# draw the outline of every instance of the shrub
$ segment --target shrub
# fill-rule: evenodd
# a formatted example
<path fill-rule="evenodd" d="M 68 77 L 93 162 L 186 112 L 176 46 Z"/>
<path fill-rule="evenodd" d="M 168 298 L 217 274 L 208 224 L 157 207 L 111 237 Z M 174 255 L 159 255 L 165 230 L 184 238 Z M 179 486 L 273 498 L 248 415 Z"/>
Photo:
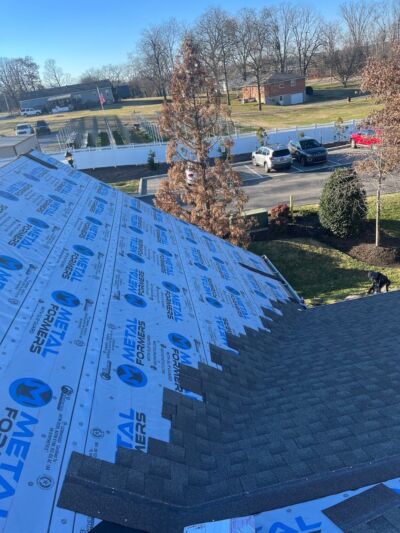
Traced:
<path fill-rule="evenodd" d="M 156 154 L 155 153 L 153 150 L 150 150 L 148 154 L 147 162 L 149 170 L 155 170 L 157 169 L 157 165 L 155 161 Z"/>
<path fill-rule="evenodd" d="M 110 145 L 110 140 L 107 132 L 101 131 L 98 135 L 96 145 L 101 147 Z"/>
<path fill-rule="evenodd" d="M 119 145 L 124 145 L 124 141 L 119 131 L 115 130 L 112 132 L 116 144 Z"/>
<path fill-rule="evenodd" d="M 349 168 L 339 168 L 333 172 L 324 186 L 321 196 L 319 214 L 319 219 L 322 226 L 336 236 L 343 238 L 359 233 L 366 220 L 367 213 L 366 194 L 361 182 L 355 171 Z"/>
<path fill-rule="evenodd" d="M 271 216 L 270 218 L 271 224 L 282 225 L 284 225 L 288 223 L 290 218 L 290 209 L 287 203 L 281 203 L 271 209 Z"/>

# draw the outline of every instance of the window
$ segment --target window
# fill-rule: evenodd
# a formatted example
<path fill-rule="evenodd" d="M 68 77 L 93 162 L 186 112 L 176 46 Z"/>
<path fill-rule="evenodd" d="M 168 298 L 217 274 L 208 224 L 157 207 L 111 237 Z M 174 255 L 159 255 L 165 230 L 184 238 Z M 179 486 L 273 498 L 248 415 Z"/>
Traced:
<path fill-rule="evenodd" d="M 296 85 L 296 80 L 291 80 L 291 87 L 295 87 Z"/>
<path fill-rule="evenodd" d="M 280 82 L 279 87 L 280 88 L 284 88 L 284 82 Z"/>

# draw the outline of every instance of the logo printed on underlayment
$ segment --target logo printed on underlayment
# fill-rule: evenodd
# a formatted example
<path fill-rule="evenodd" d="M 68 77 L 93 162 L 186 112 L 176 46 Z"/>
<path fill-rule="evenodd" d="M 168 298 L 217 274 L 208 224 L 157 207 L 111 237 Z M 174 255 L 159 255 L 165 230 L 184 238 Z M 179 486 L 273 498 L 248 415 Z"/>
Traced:
<path fill-rule="evenodd" d="M 143 308 L 147 306 L 147 304 L 145 300 L 141 297 L 134 294 L 126 294 L 125 297 L 126 301 L 131 305 L 136 307 Z"/>
<path fill-rule="evenodd" d="M 23 176 L 28 179 L 35 182 L 39 182 L 40 180 L 39 178 L 33 175 L 27 173 L 23 173 Z"/>
<path fill-rule="evenodd" d="M 44 221 L 40 219 L 32 217 L 29 217 L 27 220 L 28 223 L 40 229 L 48 229 L 49 227 L 49 225 Z"/>
<path fill-rule="evenodd" d="M 159 224 L 155 224 L 155 227 L 161 231 L 167 232 L 168 231 L 167 228 Z"/>
<path fill-rule="evenodd" d="M 52 390 L 49 385 L 37 378 L 20 378 L 11 383 L 9 390 L 10 395 L 16 402 L 25 407 L 31 407 L 36 408 L 45 406 L 50 402 L 53 396 Z"/>
<path fill-rule="evenodd" d="M 23 264 L 15 258 L 4 255 L 0 255 L 0 268 L 13 271 L 21 270 L 23 268 Z"/>
<path fill-rule="evenodd" d="M 223 306 L 219 301 L 212 297 L 206 297 L 206 301 L 211 305 L 216 308 L 221 308 Z"/>
<path fill-rule="evenodd" d="M 206 271 L 208 271 L 208 267 L 198 262 L 194 262 L 194 265 L 201 270 Z"/>
<path fill-rule="evenodd" d="M 232 294 L 238 296 L 240 295 L 240 292 L 236 289 L 235 288 L 230 286 L 226 286 L 225 288 Z"/>
<path fill-rule="evenodd" d="M 147 383 L 147 376 L 142 370 L 135 366 L 126 364 L 122 364 L 117 369 L 117 374 L 120 379 L 126 384 L 132 387 L 139 388 L 144 387 Z"/>
<path fill-rule="evenodd" d="M 173 255 L 172 253 L 167 250 L 163 248 L 158 248 L 158 251 L 162 254 L 168 257 L 172 257 Z"/>
<path fill-rule="evenodd" d="M 102 222 L 99 220 L 95 218 L 90 216 L 86 216 L 86 220 L 93 224 L 98 225 L 102 225 Z"/>
<path fill-rule="evenodd" d="M 171 292 L 175 293 L 179 293 L 181 289 L 172 283 L 167 281 L 163 281 L 162 284 L 164 287 L 165 288 Z"/>
<path fill-rule="evenodd" d="M 65 203 L 65 200 L 59 196 L 55 195 L 49 195 L 50 198 L 55 201 L 59 203 Z"/>
<path fill-rule="evenodd" d="M 254 290 L 255 294 L 256 294 L 261 297 L 264 298 L 268 298 L 267 295 L 262 292 L 258 290 Z"/>
<path fill-rule="evenodd" d="M 92 257 L 94 254 L 94 252 L 89 248 L 85 246 L 78 244 L 73 246 L 73 249 L 80 254 L 88 257 Z"/>
<path fill-rule="evenodd" d="M 56 303 L 62 306 L 71 307 L 76 307 L 80 305 L 80 300 L 73 294 L 66 291 L 61 290 L 57 290 L 52 293 L 52 296 Z"/>
<path fill-rule="evenodd" d="M 217 262 L 221 264 L 226 264 L 224 263 L 226 262 L 221 259 L 215 256 L 213 256 L 213 259 Z"/>
<path fill-rule="evenodd" d="M 183 350 L 187 350 L 191 348 L 191 342 L 184 336 L 178 333 L 169 333 L 168 338 L 172 344 L 178 348 Z"/>
<path fill-rule="evenodd" d="M 143 234 L 143 232 L 140 228 L 133 226 L 129 226 L 130 229 L 134 232 L 139 234 Z"/>
<path fill-rule="evenodd" d="M 97 202 L 105 204 L 109 204 L 107 203 L 109 202 L 100 197 L 96 196 L 94 198 Z"/>
<path fill-rule="evenodd" d="M 138 263 L 143 264 L 145 262 L 144 259 L 136 254 L 132 253 L 128 253 L 127 256 L 134 261 Z"/>
<path fill-rule="evenodd" d="M 0 189 L 0 197 L 1 197 L 8 200 L 13 201 L 17 201 L 20 199 L 15 195 L 6 191 L 1 191 Z"/>

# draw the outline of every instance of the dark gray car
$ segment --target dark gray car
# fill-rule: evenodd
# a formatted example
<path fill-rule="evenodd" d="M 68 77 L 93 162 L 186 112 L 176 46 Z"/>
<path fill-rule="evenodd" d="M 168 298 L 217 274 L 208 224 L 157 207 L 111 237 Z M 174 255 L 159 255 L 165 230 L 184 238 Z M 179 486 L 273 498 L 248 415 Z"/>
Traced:
<path fill-rule="evenodd" d="M 327 160 L 327 150 L 319 142 L 312 138 L 304 137 L 304 138 L 294 141 L 291 140 L 288 145 L 288 148 L 293 158 L 294 158 L 303 166 L 310 164 L 321 163 L 325 163 Z"/>

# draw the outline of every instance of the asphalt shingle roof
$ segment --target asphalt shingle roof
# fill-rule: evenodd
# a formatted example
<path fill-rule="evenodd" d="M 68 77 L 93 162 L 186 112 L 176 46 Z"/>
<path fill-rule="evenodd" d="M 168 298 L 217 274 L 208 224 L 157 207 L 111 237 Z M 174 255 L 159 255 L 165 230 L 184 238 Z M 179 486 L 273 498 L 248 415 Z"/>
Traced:
<path fill-rule="evenodd" d="M 245 334 L 229 338 L 230 347 L 239 351 L 237 355 L 212 347 L 211 354 L 222 370 L 200 364 L 198 369 L 181 367 L 182 385 L 202 395 L 203 402 L 164 390 L 163 416 L 171 421 L 170 443 L 150 439 L 147 454 L 120 448 L 114 465 L 77 454 L 73 455 L 60 499 L 60 505 L 151 532 L 157 531 L 161 520 L 165 531 L 180 531 L 185 525 L 260 512 L 267 509 L 304 501 L 379 482 L 400 475 L 400 401 L 396 393 L 400 379 L 399 348 L 400 333 L 395 309 L 400 308 L 400 293 L 392 293 L 305 311 L 294 303 L 276 305 L 284 314 L 279 318 L 269 310 L 263 320 L 269 331 L 247 329 Z"/>

